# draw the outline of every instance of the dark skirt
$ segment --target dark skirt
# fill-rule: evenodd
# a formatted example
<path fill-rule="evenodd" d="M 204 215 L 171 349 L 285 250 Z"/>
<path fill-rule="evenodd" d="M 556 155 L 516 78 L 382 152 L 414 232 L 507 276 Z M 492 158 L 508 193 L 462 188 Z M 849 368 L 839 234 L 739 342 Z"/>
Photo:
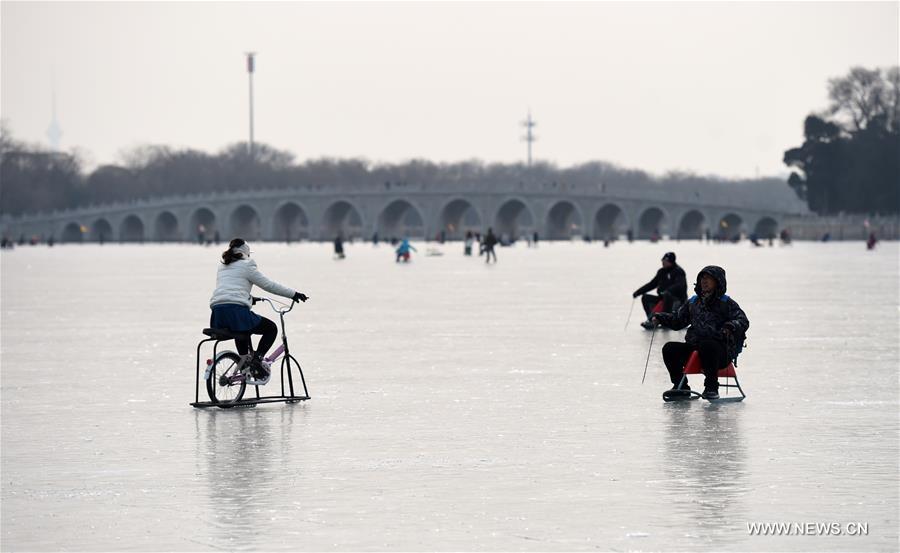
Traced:
<path fill-rule="evenodd" d="M 210 327 L 215 328 L 226 329 L 235 332 L 247 332 L 256 327 L 263 318 L 254 313 L 246 306 L 239 304 L 220 304 L 211 307 Z"/>

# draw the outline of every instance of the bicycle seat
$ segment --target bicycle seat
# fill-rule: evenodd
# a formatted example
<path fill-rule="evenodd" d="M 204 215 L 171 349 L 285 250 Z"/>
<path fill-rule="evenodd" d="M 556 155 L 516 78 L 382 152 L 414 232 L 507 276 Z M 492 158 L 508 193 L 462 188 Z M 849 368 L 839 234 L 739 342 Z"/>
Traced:
<path fill-rule="evenodd" d="M 206 328 L 201 332 L 205 335 L 217 340 L 228 340 L 242 338 L 248 338 L 250 334 L 244 333 L 235 333 L 227 329 L 213 328 Z"/>

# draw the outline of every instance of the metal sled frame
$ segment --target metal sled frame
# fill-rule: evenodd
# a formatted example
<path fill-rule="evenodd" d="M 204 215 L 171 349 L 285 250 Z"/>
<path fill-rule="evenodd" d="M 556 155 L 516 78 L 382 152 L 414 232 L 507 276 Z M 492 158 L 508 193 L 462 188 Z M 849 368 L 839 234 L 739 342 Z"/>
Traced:
<path fill-rule="evenodd" d="M 720 389 L 725 387 L 726 395 L 731 388 L 736 388 L 741 396 L 721 397 L 715 400 L 708 400 L 712 403 L 720 403 L 739 402 L 745 399 L 746 395 L 741 387 L 736 374 L 734 363 L 730 362 L 728 366 L 719 370 L 717 376 Z M 663 393 L 663 398 L 665 402 L 696 400 L 701 398 L 702 394 L 693 390 L 682 390 L 682 387 L 687 384 L 687 374 L 703 374 L 700 370 L 690 370 L 688 366 L 693 358 L 693 356 L 698 356 L 697 352 L 693 352 L 691 357 L 685 367 L 685 371 L 675 391 L 669 390 Z M 734 384 L 729 383 L 732 378 L 734 380 Z M 699 358 L 696 365 L 699 367 Z M 725 382 L 720 381 L 724 378 Z"/>
<path fill-rule="evenodd" d="M 283 342 L 285 349 L 281 362 L 281 395 L 260 396 L 259 387 L 254 384 L 255 398 L 246 399 L 226 404 L 210 401 L 199 401 L 199 393 L 201 377 L 200 366 L 200 354 L 203 344 L 214 341 L 212 360 L 217 359 L 217 349 L 220 342 L 234 339 L 232 338 L 221 338 L 211 337 L 200 341 L 197 347 L 195 393 L 195 401 L 189 404 L 196 408 L 206 408 L 211 407 L 228 408 L 253 406 L 263 403 L 295 403 L 310 399 L 302 369 L 297 361 L 290 355 L 284 335 L 282 335 Z M 291 372 L 292 364 L 299 374 L 303 388 L 303 395 L 295 394 L 293 379 Z M 285 394 L 285 374 L 287 374 L 288 394 Z"/>

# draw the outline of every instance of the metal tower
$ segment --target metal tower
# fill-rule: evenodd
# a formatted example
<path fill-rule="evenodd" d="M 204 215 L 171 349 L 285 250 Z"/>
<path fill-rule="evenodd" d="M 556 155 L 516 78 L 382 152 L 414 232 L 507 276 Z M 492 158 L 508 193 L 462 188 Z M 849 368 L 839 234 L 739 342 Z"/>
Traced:
<path fill-rule="evenodd" d="M 529 167 L 532 165 L 532 143 L 538 138 L 533 134 L 532 129 L 538 124 L 532 120 L 530 109 L 528 111 L 527 119 L 521 123 L 526 129 L 526 134 L 522 139 L 527 142 L 527 163 Z"/>

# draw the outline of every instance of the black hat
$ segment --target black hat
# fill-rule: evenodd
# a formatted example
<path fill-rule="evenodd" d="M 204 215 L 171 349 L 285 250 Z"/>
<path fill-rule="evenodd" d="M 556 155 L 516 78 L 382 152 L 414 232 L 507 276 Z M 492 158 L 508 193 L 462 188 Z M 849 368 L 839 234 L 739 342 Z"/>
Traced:
<path fill-rule="evenodd" d="M 673 252 L 666 252 L 662 258 L 662 260 L 666 260 L 672 263 L 675 263 L 676 259 L 676 254 Z"/>

